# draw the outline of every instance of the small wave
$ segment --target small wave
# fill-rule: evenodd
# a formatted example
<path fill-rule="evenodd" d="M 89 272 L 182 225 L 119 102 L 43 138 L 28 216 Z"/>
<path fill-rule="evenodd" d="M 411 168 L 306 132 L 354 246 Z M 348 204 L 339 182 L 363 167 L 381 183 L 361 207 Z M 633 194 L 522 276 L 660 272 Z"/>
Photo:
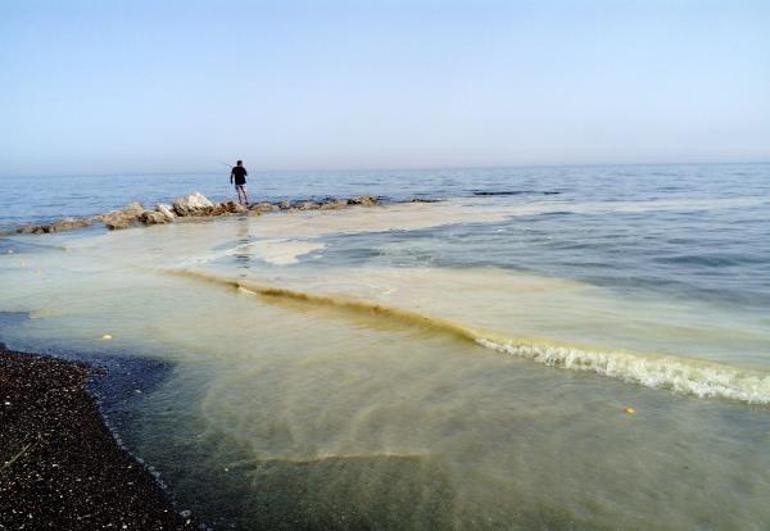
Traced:
<path fill-rule="evenodd" d="M 683 254 L 672 256 L 659 257 L 654 259 L 656 262 L 666 264 L 678 264 L 708 267 L 725 267 L 745 264 L 746 263 L 763 263 L 764 259 L 753 259 L 749 256 L 736 256 L 724 253 L 718 254 L 717 253 L 699 255 Z"/>
<path fill-rule="evenodd" d="M 263 286 L 247 281 L 187 270 L 172 270 L 165 273 L 216 284 L 251 294 L 267 297 L 277 297 L 340 309 L 346 311 L 383 317 L 410 325 L 430 328 L 499 352 L 536 362 L 550 367 L 589 372 L 654 389 L 665 389 L 704 398 L 708 397 L 723 398 L 754 404 L 770 404 L 770 375 L 763 372 L 744 370 L 726 365 L 684 357 L 642 354 L 619 350 L 603 350 L 533 338 L 515 338 L 477 329 L 452 321 L 412 311 L 384 305 L 376 302 L 331 295 L 314 294 L 285 288 Z"/>
<path fill-rule="evenodd" d="M 555 345 L 494 340 L 482 337 L 477 339 L 478 344 L 497 351 L 538 362 L 548 366 L 581 371 L 586 371 L 655 389 L 667 389 L 675 392 L 703 397 L 721 397 L 749 403 L 770 404 L 770 376 L 738 369 L 733 367 L 691 359 L 671 356 L 652 357 L 620 351 L 600 351 Z"/>
<path fill-rule="evenodd" d="M 472 193 L 477 196 L 502 196 L 525 195 L 557 195 L 561 193 L 557 191 L 547 191 L 525 190 L 497 191 L 472 190 Z"/>

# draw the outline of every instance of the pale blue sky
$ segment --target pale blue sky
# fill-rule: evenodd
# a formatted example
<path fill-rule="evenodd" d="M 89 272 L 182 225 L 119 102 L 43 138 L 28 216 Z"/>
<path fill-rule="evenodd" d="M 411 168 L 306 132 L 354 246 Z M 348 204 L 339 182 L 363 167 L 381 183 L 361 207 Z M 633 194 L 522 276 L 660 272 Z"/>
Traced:
<path fill-rule="evenodd" d="M 193 171 L 220 170 L 220 162 L 242 157 L 251 169 L 345 169 L 560 164 L 750 161 L 770 160 L 770 1 L 450 1 L 281 1 L 269 2 L 0 0 L 0 175 Z"/>

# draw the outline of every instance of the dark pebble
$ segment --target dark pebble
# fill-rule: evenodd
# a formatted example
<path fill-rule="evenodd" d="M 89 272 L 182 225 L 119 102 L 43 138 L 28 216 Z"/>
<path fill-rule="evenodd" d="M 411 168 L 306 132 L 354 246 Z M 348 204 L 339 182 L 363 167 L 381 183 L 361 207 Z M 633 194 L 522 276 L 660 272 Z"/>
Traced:
<path fill-rule="evenodd" d="M 135 529 L 139 530 L 198 529 L 199 522 L 178 514 L 167 494 L 147 470 L 117 444 L 106 427 L 96 404 L 85 387 L 96 371 L 87 364 L 43 356 L 10 351 L 0 345 L 0 529 Z"/>

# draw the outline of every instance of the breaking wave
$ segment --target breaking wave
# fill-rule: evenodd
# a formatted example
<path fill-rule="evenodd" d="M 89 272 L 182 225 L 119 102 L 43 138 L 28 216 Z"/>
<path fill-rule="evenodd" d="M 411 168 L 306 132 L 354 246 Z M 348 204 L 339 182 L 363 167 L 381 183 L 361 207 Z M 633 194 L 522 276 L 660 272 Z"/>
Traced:
<path fill-rule="evenodd" d="M 642 354 L 621 350 L 605 350 L 579 345 L 574 345 L 537 338 L 510 337 L 471 327 L 450 320 L 385 305 L 376 302 L 333 295 L 317 294 L 278 287 L 263 286 L 253 282 L 187 270 L 166 271 L 177 276 L 203 281 L 264 297 L 283 298 L 360 314 L 379 316 L 410 325 L 429 328 L 501 353 L 536 362 L 551 367 L 588 372 L 655 389 L 664 389 L 679 393 L 703 397 L 723 398 L 754 404 L 770 404 L 770 373 L 746 370 L 722 364 L 669 355 Z"/>

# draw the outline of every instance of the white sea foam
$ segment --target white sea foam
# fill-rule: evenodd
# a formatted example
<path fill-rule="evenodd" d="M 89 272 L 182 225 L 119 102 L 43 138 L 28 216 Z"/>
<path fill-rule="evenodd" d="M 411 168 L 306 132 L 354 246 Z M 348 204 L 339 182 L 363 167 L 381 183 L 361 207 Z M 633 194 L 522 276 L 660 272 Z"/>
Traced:
<path fill-rule="evenodd" d="M 506 342 L 479 337 L 477 343 L 487 348 L 554 367 L 591 372 L 656 389 L 669 389 L 673 391 L 703 397 L 718 397 L 758 404 L 770 404 L 770 375 L 747 371 L 724 365 L 703 362 L 696 360 L 671 356 L 647 357 L 620 351 L 601 352 L 547 344 Z"/>

